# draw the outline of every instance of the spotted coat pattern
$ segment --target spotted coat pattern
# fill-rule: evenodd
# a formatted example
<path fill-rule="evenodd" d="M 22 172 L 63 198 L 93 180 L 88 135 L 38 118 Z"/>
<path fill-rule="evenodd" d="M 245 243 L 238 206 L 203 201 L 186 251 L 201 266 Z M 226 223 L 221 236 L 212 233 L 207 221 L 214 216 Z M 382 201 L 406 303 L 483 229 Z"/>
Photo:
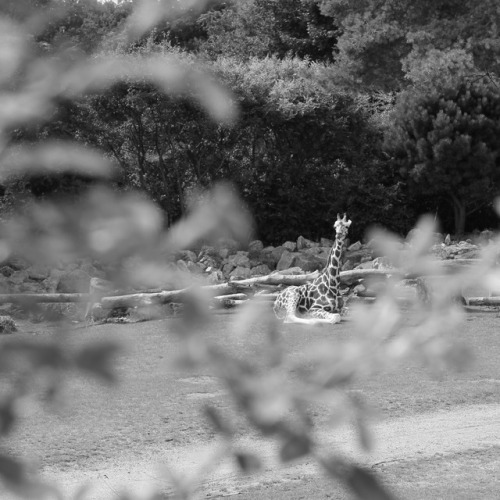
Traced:
<path fill-rule="evenodd" d="M 340 282 L 339 273 L 342 249 L 351 221 L 344 216 L 341 220 L 339 215 L 334 226 L 336 233 L 335 242 L 331 250 L 325 267 L 318 277 L 312 282 L 299 286 L 289 286 L 279 294 L 274 304 L 274 312 L 278 318 L 290 322 L 314 323 L 318 322 L 327 323 L 338 323 L 341 319 L 340 315 L 343 305 L 343 301 L 339 289 Z"/>

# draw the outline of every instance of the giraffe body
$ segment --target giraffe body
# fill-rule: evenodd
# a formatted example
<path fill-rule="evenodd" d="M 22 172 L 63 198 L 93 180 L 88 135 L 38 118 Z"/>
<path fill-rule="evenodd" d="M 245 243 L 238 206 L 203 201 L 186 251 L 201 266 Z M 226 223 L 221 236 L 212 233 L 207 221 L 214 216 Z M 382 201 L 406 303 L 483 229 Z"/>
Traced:
<path fill-rule="evenodd" d="M 341 311 L 343 307 L 343 300 L 340 294 L 339 287 L 340 283 L 339 276 L 340 263 L 342 247 L 346 237 L 351 221 L 344 216 L 341 220 L 339 215 L 334 226 L 336 233 L 336 240 L 330 252 L 326 266 L 317 278 L 313 282 L 298 286 L 289 286 L 279 294 L 274 304 L 274 312 L 279 319 L 283 319 L 285 323 L 298 323 L 311 324 L 328 323 L 333 324 L 341 321 Z"/>

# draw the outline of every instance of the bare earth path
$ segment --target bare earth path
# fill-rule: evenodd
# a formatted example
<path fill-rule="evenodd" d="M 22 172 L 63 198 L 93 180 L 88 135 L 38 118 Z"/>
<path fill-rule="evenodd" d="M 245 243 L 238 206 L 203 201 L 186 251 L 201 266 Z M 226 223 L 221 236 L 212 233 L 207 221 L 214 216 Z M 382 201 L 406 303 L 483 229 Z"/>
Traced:
<path fill-rule="evenodd" d="M 457 408 L 452 410 L 388 420 L 371 426 L 376 440 L 370 453 L 362 453 L 357 445 L 355 435 L 350 428 L 338 429 L 333 433 L 335 440 L 325 432 L 320 441 L 331 443 L 332 447 L 355 459 L 359 463 L 369 467 L 383 463 L 421 459 L 452 454 L 468 450 L 486 449 L 500 445 L 500 405 L 492 404 Z M 170 464 L 175 471 L 187 473 L 198 467 L 203 458 L 214 447 L 205 445 L 167 449 L 164 454 L 141 462 L 120 460 L 111 467 L 104 463 L 95 474 L 83 471 L 62 472 L 46 469 L 44 476 L 54 480 L 68 493 L 84 483 L 92 480 L 92 486 L 88 497 L 92 499 L 110 498 L 124 486 L 140 495 L 150 491 L 150 486 L 170 488 L 158 466 L 159 461 Z M 303 461 L 287 467 L 281 466 L 276 459 L 276 450 L 274 444 L 261 440 L 249 439 L 240 441 L 242 448 L 256 452 L 264 459 L 265 471 L 258 476 L 241 476 L 231 462 L 225 460 L 207 477 L 202 497 L 211 497 L 236 495 L 260 484 L 271 483 L 276 486 L 298 477 L 311 476 L 320 473 L 314 463 Z"/>

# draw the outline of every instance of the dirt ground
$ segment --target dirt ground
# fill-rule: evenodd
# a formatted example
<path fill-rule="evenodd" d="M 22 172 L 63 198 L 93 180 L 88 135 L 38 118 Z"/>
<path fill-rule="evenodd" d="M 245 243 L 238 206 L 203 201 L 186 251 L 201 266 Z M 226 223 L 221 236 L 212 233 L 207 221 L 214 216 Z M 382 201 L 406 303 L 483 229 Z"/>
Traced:
<path fill-rule="evenodd" d="M 143 498 L 154 489 L 169 493 L 171 489 L 165 469 L 167 465 L 179 474 L 188 476 L 205 462 L 212 462 L 218 438 L 201 415 L 201 408 L 206 401 L 222 410 L 232 411 L 225 392 L 216 379 L 205 373 L 190 375 L 174 371 L 166 365 L 166 360 L 177 348 L 174 319 L 131 325 L 105 325 L 69 332 L 67 343 L 69 348 L 100 339 L 119 339 L 125 347 L 115 366 L 123 382 L 117 389 L 104 388 L 92 380 L 76 377 L 66 381 L 66 401 L 56 412 L 39 407 L 32 408 L 8 443 L 9 447 L 24 456 L 34 457 L 45 479 L 57 483 L 69 499 L 84 484 L 89 484 L 86 499 L 113 499 L 124 488 Z M 328 449 L 336 449 L 377 473 L 397 497 L 408 499 L 497 499 L 500 486 L 500 319 L 496 312 L 469 312 L 463 330 L 457 332 L 457 340 L 473 348 L 476 360 L 467 371 L 433 378 L 418 364 L 401 367 L 398 372 L 381 373 L 369 380 L 359 381 L 351 388 L 378 411 L 370 426 L 374 440 L 370 453 L 361 452 L 353 429 L 348 426 L 321 429 L 318 439 Z M 352 498 L 340 486 L 326 479 L 311 461 L 305 460 L 283 467 L 278 462 L 275 444 L 243 432 L 238 447 L 257 452 L 264 460 L 264 470 L 260 475 L 242 476 L 231 461 L 224 459 L 207 477 L 199 492 L 200 499 L 237 496 L 241 499 L 281 499 Z M 238 352 L 252 352 L 262 339 L 263 332 L 256 326 L 251 338 L 234 338 L 229 315 L 219 315 L 206 334 Z M 324 328 L 311 332 L 292 325 L 283 325 L 290 356 L 298 355 L 313 338 L 331 338 L 332 332 Z M 39 325 L 30 325 L 22 335 L 42 337 L 53 334 Z M 349 336 L 349 323 L 335 325 L 335 340 L 341 342 Z M 317 421 L 326 421 L 326 412 L 318 408 Z"/>

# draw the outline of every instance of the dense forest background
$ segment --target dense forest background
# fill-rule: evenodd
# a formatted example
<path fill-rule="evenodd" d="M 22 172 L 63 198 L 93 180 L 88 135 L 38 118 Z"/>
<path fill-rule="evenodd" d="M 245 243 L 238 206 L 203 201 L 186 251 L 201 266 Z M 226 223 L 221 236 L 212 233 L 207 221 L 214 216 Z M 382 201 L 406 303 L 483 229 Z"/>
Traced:
<path fill-rule="evenodd" d="M 35 143 L 43 139 L 75 139 L 84 144 L 98 147 L 118 165 L 115 189 L 141 189 L 162 208 L 170 225 L 188 210 L 192 195 L 222 179 L 231 181 L 256 218 L 258 236 L 267 243 L 280 243 L 301 235 L 313 239 L 331 236 L 335 213 L 347 211 L 353 222 L 353 237 L 362 237 L 365 229 L 377 223 L 404 235 L 422 213 L 431 213 L 440 220 L 443 231 L 457 234 L 499 226 L 492 207 L 499 190 L 500 156 L 500 9 L 496 0 L 465 2 L 461 0 L 368 0 L 359 3 L 340 0 L 212 0 L 157 25 L 152 32 L 132 42 L 120 35 L 133 11 L 134 1 L 102 2 L 95 0 L 11 0 L 1 3 L 1 12 L 15 19 L 29 8 L 50 11 L 52 22 L 35 36 L 39 52 L 58 55 L 58 65 L 88 54 L 99 57 L 172 55 L 195 73 L 201 66 L 229 89 L 238 110 L 231 124 L 213 121 L 194 99 L 201 90 L 194 84 L 177 88 L 174 78 L 169 96 L 156 88 L 148 78 L 124 80 L 103 93 L 60 102 L 48 123 L 12 129 L 11 143 Z M 78 192 L 94 182 L 91 178 L 67 175 L 18 178 L 3 185 L 3 210 L 29 196 L 41 197 Z"/>

